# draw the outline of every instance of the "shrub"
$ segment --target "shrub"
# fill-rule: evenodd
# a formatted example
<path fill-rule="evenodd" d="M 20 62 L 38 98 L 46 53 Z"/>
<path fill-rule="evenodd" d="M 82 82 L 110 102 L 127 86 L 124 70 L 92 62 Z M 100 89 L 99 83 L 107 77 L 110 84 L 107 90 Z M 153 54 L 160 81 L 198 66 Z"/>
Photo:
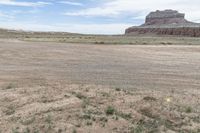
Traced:
<path fill-rule="evenodd" d="M 109 105 L 105 111 L 106 114 L 108 115 L 112 115 L 116 112 L 115 111 L 114 107 L 110 106 Z"/>
<path fill-rule="evenodd" d="M 4 88 L 6 89 L 10 89 L 15 88 L 15 85 L 11 83 L 9 84 Z"/>
<path fill-rule="evenodd" d="M 119 88 L 115 88 L 116 91 L 121 91 L 121 89 Z"/>
<path fill-rule="evenodd" d="M 186 113 L 191 113 L 192 112 L 192 108 L 191 107 L 187 107 L 186 109 Z"/>
<path fill-rule="evenodd" d="M 76 97 L 80 99 L 86 99 L 86 96 L 85 96 L 80 93 L 76 93 Z"/>

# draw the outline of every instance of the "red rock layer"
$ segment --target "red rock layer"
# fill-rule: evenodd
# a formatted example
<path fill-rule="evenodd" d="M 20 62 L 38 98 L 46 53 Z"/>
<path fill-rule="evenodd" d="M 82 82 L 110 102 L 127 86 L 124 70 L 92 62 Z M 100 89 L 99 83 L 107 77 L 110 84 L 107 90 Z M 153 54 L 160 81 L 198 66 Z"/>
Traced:
<path fill-rule="evenodd" d="M 159 35 L 172 35 L 185 36 L 196 37 L 200 37 L 200 26 L 199 28 L 195 27 L 194 28 L 192 27 L 187 27 L 171 28 L 145 28 L 134 27 L 126 29 L 125 33 L 127 34 L 131 34 L 135 33 L 136 34 L 150 34 L 148 33 Z"/>

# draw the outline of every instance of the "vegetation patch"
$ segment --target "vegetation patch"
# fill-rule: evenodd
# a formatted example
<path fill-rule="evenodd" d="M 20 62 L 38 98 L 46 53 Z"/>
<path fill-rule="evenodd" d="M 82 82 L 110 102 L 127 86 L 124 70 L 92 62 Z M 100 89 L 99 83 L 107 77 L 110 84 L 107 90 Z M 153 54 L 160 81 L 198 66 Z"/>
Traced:
<path fill-rule="evenodd" d="M 114 107 L 112 106 L 108 106 L 105 111 L 106 115 L 113 115 L 116 111 Z"/>

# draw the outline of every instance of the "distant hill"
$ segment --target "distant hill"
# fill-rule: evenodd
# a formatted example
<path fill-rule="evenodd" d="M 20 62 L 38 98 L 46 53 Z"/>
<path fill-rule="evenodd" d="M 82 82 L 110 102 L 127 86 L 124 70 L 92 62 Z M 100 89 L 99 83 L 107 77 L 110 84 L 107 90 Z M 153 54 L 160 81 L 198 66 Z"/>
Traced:
<path fill-rule="evenodd" d="M 54 38 L 65 37 L 67 35 L 80 35 L 80 34 L 65 32 L 38 32 L 30 31 L 16 30 L 6 29 L 0 28 L 0 38 L 26 38 L 31 37 L 35 38 L 33 37 L 38 38 L 38 37 L 41 38 L 41 37 L 48 38 Z"/>

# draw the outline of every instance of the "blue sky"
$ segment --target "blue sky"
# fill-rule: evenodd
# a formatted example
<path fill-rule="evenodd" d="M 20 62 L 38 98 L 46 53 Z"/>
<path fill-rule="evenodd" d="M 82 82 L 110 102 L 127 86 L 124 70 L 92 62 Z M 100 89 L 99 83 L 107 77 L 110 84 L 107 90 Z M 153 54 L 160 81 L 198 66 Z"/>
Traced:
<path fill-rule="evenodd" d="M 0 0 L 0 27 L 5 28 L 40 31 L 62 31 L 79 33 L 100 34 L 122 34 L 127 27 L 135 25 L 139 25 L 143 23 L 146 15 L 151 11 L 169 9 L 174 9 L 184 13 L 186 13 L 186 18 L 192 21 L 200 22 L 200 8 L 199 10 L 200 0 L 165 0 L 167 1 L 159 0 Z"/>

